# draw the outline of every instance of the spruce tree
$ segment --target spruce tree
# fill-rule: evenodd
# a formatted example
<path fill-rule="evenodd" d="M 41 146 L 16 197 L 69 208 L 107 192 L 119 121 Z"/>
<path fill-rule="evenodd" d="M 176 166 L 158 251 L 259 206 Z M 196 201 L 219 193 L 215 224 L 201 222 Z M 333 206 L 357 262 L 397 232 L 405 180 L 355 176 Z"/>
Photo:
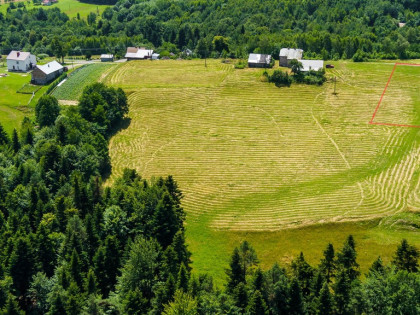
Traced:
<path fill-rule="evenodd" d="M 71 260 L 70 259 L 69 273 L 71 277 L 72 281 L 74 281 L 74 283 L 76 283 L 79 288 L 82 288 L 83 282 L 83 278 L 81 269 L 81 265 L 80 261 L 79 256 L 76 250 L 74 249 L 72 253 Z"/>
<path fill-rule="evenodd" d="M 16 129 L 13 130 L 12 139 L 12 148 L 15 153 L 17 153 L 19 150 L 21 146 L 20 143 L 17 131 L 16 130 Z"/>
<path fill-rule="evenodd" d="M 227 287 L 228 291 L 232 292 L 240 283 L 245 283 L 245 277 L 244 272 L 242 267 L 241 258 L 239 254 L 239 250 L 236 246 L 232 255 L 231 260 L 229 264 L 230 267 L 226 272 L 228 276 L 228 280 Z"/>
<path fill-rule="evenodd" d="M 304 305 L 302 293 L 299 283 L 299 281 L 295 278 L 293 278 L 293 279 L 290 286 L 289 306 L 288 308 L 289 314 L 294 315 L 300 315 L 304 313 Z"/>
<path fill-rule="evenodd" d="M 9 295 L 6 304 L 4 308 L 1 312 L 1 314 L 8 315 L 21 315 L 25 314 L 19 307 L 18 303 L 17 302 L 14 297 L 10 294 Z"/>
<path fill-rule="evenodd" d="M 333 314 L 332 303 L 332 299 L 330 291 L 327 282 L 324 282 L 324 283 L 320 292 L 319 301 L 318 314 L 322 315 L 326 315 Z"/>
<path fill-rule="evenodd" d="M 321 260 L 320 269 L 326 280 L 329 284 L 331 281 L 331 279 L 334 275 L 336 267 L 335 258 L 334 248 L 332 244 L 330 243 L 329 243 L 323 254 L 324 258 Z"/>
<path fill-rule="evenodd" d="M 337 264 L 339 268 L 345 271 L 349 280 L 352 281 L 356 279 L 360 275 L 359 266 L 356 260 L 357 254 L 355 248 L 355 243 L 353 237 L 350 235 L 345 242 L 342 250 L 338 253 Z"/>
<path fill-rule="evenodd" d="M 403 239 L 401 243 L 398 247 L 396 252 L 392 263 L 396 266 L 397 270 L 405 270 L 409 272 L 417 272 L 419 269 L 418 259 L 419 257 L 419 252 L 415 246 L 409 245 L 406 239 Z"/>
<path fill-rule="evenodd" d="M 248 306 L 248 310 L 247 314 L 252 315 L 268 315 L 268 310 L 265 302 L 260 291 L 256 290 L 258 291 L 255 291 L 251 298 Z"/>
<path fill-rule="evenodd" d="M 296 279 L 299 281 L 302 292 L 305 296 L 309 296 L 311 289 L 311 285 L 314 274 L 314 270 L 313 269 L 306 261 L 302 252 L 301 252 L 298 258 L 292 261 L 292 265 L 291 266 L 294 272 Z"/>
<path fill-rule="evenodd" d="M 246 285 L 242 282 L 235 287 L 235 288 L 232 293 L 235 305 L 237 307 L 244 313 L 246 309 L 248 304 L 248 294 Z"/>
<path fill-rule="evenodd" d="M 177 290 L 181 290 L 186 293 L 188 293 L 188 288 L 189 276 L 184 264 L 182 263 L 180 266 L 177 279 Z"/>
<path fill-rule="evenodd" d="M 154 215 L 153 222 L 154 230 L 154 234 L 160 245 L 165 249 L 171 244 L 175 235 L 178 230 L 178 223 L 176 215 L 174 210 L 173 203 L 169 194 L 165 192 L 163 196 L 159 202 L 156 208 Z"/>
<path fill-rule="evenodd" d="M 4 129 L 2 125 L 0 123 L 0 145 L 6 145 L 10 143 L 10 141 L 9 137 L 7 133 Z"/>
<path fill-rule="evenodd" d="M 54 273 L 56 258 L 56 254 L 52 240 L 50 239 L 48 231 L 44 224 L 41 223 L 38 229 L 36 236 L 36 260 L 38 263 L 41 271 L 45 273 L 47 277 L 51 277 Z"/>
<path fill-rule="evenodd" d="M 88 295 L 97 293 L 97 285 L 95 275 L 93 270 L 91 269 L 89 269 L 89 271 L 85 280 L 85 291 Z"/>
<path fill-rule="evenodd" d="M 10 258 L 9 269 L 9 273 L 13 280 L 13 285 L 15 289 L 18 296 L 24 296 L 28 290 L 31 279 L 34 273 L 35 261 L 33 255 L 32 245 L 27 237 L 19 236 L 14 243 L 13 251 Z"/>

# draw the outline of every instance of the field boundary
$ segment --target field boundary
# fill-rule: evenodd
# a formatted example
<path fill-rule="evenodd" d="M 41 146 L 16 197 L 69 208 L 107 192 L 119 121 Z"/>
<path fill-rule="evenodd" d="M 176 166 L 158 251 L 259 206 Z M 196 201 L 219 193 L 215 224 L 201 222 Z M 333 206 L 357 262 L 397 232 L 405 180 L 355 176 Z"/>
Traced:
<path fill-rule="evenodd" d="M 398 127 L 399 127 L 420 128 L 420 125 L 399 124 L 397 123 L 390 123 L 374 122 L 374 119 L 379 109 L 390 82 L 392 78 L 397 67 L 398 66 L 409 66 L 420 67 L 420 64 L 404 63 L 395 63 L 391 73 L 379 100 L 378 105 L 377 105 L 370 121 L 369 120 L 369 124 L 374 125 L 380 125 Z"/>

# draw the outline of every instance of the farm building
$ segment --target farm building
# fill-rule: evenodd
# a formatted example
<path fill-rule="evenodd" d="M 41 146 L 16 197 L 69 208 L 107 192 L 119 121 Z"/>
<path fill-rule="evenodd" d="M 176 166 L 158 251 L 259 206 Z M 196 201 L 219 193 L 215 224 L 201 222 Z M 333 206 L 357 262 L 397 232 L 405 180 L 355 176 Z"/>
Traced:
<path fill-rule="evenodd" d="M 302 65 L 303 66 L 302 70 L 303 72 L 307 72 L 311 70 L 317 71 L 323 69 L 324 67 L 324 61 L 322 60 L 298 60 Z"/>
<path fill-rule="evenodd" d="M 161 54 L 153 53 L 152 56 L 152 60 L 158 60 L 160 55 Z"/>
<path fill-rule="evenodd" d="M 114 55 L 112 54 L 103 54 L 100 56 L 101 62 L 113 62 L 114 58 Z"/>
<path fill-rule="evenodd" d="M 49 63 L 44 65 L 40 65 L 36 66 L 32 72 L 32 74 L 31 83 L 36 84 L 43 85 L 47 84 L 55 79 L 62 74 L 64 70 L 63 66 L 56 61 L 53 61 Z"/>
<path fill-rule="evenodd" d="M 299 60 L 302 59 L 303 54 L 303 50 L 301 49 L 283 48 L 280 50 L 279 59 L 279 65 L 283 67 L 288 67 L 290 63 L 291 60 L 295 59 Z"/>
<path fill-rule="evenodd" d="M 7 59 L 6 57 L 7 63 L 8 71 L 17 71 L 26 72 L 32 69 L 36 64 L 36 57 L 28 52 L 15 51 L 11 51 L 7 57 Z"/>
<path fill-rule="evenodd" d="M 270 68 L 271 66 L 271 55 L 261 54 L 250 54 L 248 60 L 248 66 L 251 68 Z"/>
<path fill-rule="evenodd" d="M 135 47 L 128 47 L 127 50 L 125 57 L 128 61 L 133 60 L 138 60 L 149 59 L 152 57 L 153 51 L 154 50 L 149 50 L 143 47 L 139 48 Z"/>

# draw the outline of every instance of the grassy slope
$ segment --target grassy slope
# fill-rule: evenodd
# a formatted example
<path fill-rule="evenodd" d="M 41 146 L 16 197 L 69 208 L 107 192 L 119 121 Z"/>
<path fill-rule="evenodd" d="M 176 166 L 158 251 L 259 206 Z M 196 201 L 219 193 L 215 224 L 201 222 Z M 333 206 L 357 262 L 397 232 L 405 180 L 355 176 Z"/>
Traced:
<path fill-rule="evenodd" d="M 262 70 L 233 70 L 231 66 L 212 60 L 206 70 L 202 61 L 129 62 L 122 65 L 107 78 L 107 83 L 123 87 L 129 93 L 131 125 L 111 140 L 110 149 L 113 166 L 113 176 L 120 175 L 124 166 L 135 168 L 145 177 L 172 174 L 178 181 L 185 195 L 183 203 L 188 214 L 187 221 L 188 240 L 192 251 L 195 270 L 210 272 L 220 281 L 232 250 L 242 238 L 250 240 L 258 250 L 265 267 L 277 260 L 289 260 L 303 249 L 311 262 L 317 261 L 329 240 L 339 246 L 349 233 L 353 233 L 359 245 L 360 261 L 364 271 L 379 253 L 387 262 L 402 236 L 420 245 L 415 233 L 408 231 L 398 232 L 378 225 L 378 218 L 409 209 L 415 211 L 420 210 L 420 194 L 419 173 L 420 129 L 373 126 L 368 123 L 393 66 L 387 63 L 364 63 L 338 62 L 329 75 L 338 77 L 338 95 L 333 95 L 333 83 L 327 83 L 322 87 L 294 85 L 290 88 L 277 89 L 272 85 L 258 81 Z M 420 118 L 414 110 L 418 96 L 414 95 L 411 103 L 403 99 L 394 99 L 394 105 L 403 108 L 405 123 L 417 123 Z M 401 76 L 400 86 L 408 86 L 412 81 L 412 76 Z M 395 119 L 395 111 L 384 112 L 382 118 Z"/>
<path fill-rule="evenodd" d="M 0 73 L 8 73 L 7 77 L 0 77 L 0 122 L 10 134 L 14 128 L 19 129 L 22 120 L 24 116 L 32 117 L 34 114 L 33 110 L 36 102 L 43 93 L 46 87 L 41 88 L 37 93 L 35 97 L 28 106 L 28 103 L 32 95 L 16 93 L 17 90 L 30 81 L 30 74 L 26 73 L 23 74 L 19 73 L 9 73 L 7 72 L 5 67 L 0 67 Z"/>
<path fill-rule="evenodd" d="M 78 12 L 82 18 L 86 18 L 89 13 L 93 12 L 100 15 L 105 9 L 109 5 L 101 5 L 91 4 L 80 2 L 76 0 L 59 0 L 58 3 L 51 6 L 43 6 L 44 9 L 52 8 L 57 7 L 63 12 L 67 14 L 70 18 L 78 16 L 77 15 Z M 7 10 L 8 4 L 2 4 L 0 7 L 0 12 L 5 13 Z M 35 7 L 40 7 L 33 5 L 32 0 L 29 4 L 25 1 L 26 8 L 31 9 Z"/>
<path fill-rule="evenodd" d="M 73 75 L 72 74 L 66 82 L 65 82 L 53 92 L 53 96 L 60 100 L 78 100 L 81 95 L 83 90 L 85 86 L 94 82 L 101 80 L 103 74 L 105 74 L 116 66 L 115 64 L 97 63 L 88 65 L 79 70 Z"/>

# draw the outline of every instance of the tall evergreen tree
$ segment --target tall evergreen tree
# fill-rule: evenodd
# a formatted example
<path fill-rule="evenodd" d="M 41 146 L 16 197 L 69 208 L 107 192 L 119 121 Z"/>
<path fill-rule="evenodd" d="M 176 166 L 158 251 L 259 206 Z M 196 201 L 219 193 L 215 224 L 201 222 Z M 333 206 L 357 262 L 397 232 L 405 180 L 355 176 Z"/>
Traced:
<path fill-rule="evenodd" d="M 360 275 L 359 266 L 356 260 L 357 254 L 355 248 L 355 243 L 353 237 L 350 235 L 345 242 L 342 250 L 338 253 L 337 264 L 339 268 L 345 271 L 347 275 L 349 280 L 352 281 L 356 279 Z"/>
<path fill-rule="evenodd" d="M 289 308 L 288 310 L 290 315 L 299 315 L 304 314 L 304 306 L 302 293 L 299 282 L 296 278 L 293 278 L 293 279 L 290 286 L 290 293 Z"/>
<path fill-rule="evenodd" d="M 241 261 L 241 258 L 239 252 L 239 248 L 235 247 L 229 264 L 230 268 L 226 270 L 226 271 L 228 278 L 227 289 L 231 292 L 241 283 L 245 283 L 245 277 Z"/>
<path fill-rule="evenodd" d="M 334 249 L 333 245 L 330 242 L 327 246 L 327 247 L 323 253 L 324 258 L 322 259 L 321 260 L 320 269 L 326 280 L 329 284 L 331 281 L 331 279 L 334 275 L 336 267 L 335 260 L 335 256 Z"/>
<path fill-rule="evenodd" d="M 268 315 L 268 310 L 265 302 L 260 291 L 256 290 L 258 291 L 255 291 L 251 298 L 249 303 L 248 308 L 247 314 L 252 315 Z"/>
<path fill-rule="evenodd" d="M 324 282 L 324 283 L 320 292 L 319 301 L 318 314 L 323 315 L 328 315 L 333 314 L 332 304 L 332 300 L 331 295 L 327 282 Z"/>
<path fill-rule="evenodd" d="M 19 139 L 18 134 L 16 130 L 16 129 L 13 130 L 12 139 L 12 147 L 14 152 L 17 153 L 20 149 L 21 145 Z"/>
<path fill-rule="evenodd" d="M 0 123 L 0 145 L 6 145 L 10 143 L 10 141 L 9 137 L 7 133 L 4 129 L 2 125 Z"/>
<path fill-rule="evenodd" d="M 34 272 L 35 261 L 33 255 L 32 245 L 27 237 L 20 236 L 14 241 L 13 251 L 10 258 L 9 269 L 9 273 L 13 280 L 13 285 L 15 289 L 17 296 L 24 296 L 28 290 L 31 279 Z"/>
<path fill-rule="evenodd" d="M 401 243 L 398 247 L 393 260 L 393 264 L 395 265 L 398 270 L 405 270 L 409 272 L 417 272 L 419 269 L 418 259 L 419 257 L 419 252 L 415 246 L 409 245 L 406 239 L 403 239 Z"/>

